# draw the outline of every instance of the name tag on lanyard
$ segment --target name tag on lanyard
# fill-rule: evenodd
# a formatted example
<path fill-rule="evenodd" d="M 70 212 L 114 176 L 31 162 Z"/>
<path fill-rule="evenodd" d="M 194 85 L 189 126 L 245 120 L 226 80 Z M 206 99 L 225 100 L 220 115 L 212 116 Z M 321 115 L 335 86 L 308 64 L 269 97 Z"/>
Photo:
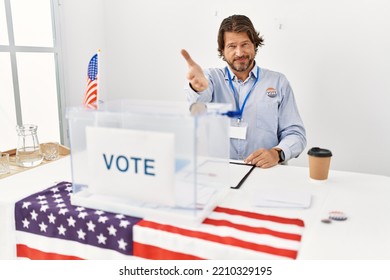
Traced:
<path fill-rule="evenodd" d="M 242 121 L 241 117 L 250 94 L 259 80 L 260 69 L 261 68 L 257 67 L 257 73 L 256 80 L 247 94 L 244 100 L 243 104 L 241 108 L 239 108 L 238 101 L 238 96 L 233 85 L 233 84 L 230 73 L 227 67 L 226 66 L 226 71 L 228 76 L 229 84 L 231 88 L 236 102 L 236 106 L 239 110 L 231 113 L 233 113 L 239 116 L 239 118 L 235 118 L 231 120 L 230 131 L 229 129 L 230 138 L 236 139 L 240 139 L 245 140 L 246 138 L 248 125 L 247 123 Z"/>
<path fill-rule="evenodd" d="M 242 121 L 238 121 L 237 119 L 233 119 L 231 122 L 229 133 L 230 138 L 236 139 L 240 139 L 245 140 L 246 138 L 248 125 L 247 123 Z"/>

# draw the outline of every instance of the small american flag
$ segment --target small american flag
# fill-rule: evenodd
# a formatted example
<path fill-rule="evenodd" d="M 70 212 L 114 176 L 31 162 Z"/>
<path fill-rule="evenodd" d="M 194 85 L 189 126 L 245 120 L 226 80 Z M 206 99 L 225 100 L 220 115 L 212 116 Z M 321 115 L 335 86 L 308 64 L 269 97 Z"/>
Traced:
<path fill-rule="evenodd" d="M 155 221 L 71 205 L 70 198 L 72 190 L 72 184 L 68 182 L 62 182 L 49 188 L 25 198 L 15 204 L 15 213 L 17 252 L 17 258 L 42 259 L 127 259 L 131 258 L 158 259 L 184 259 L 188 260 L 211 259 L 297 259 L 304 226 L 303 220 L 263 214 L 224 207 L 216 207 L 212 213 L 199 225 L 192 226 L 163 224 Z"/>
<path fill-rule="evenodd" d="M 85 107 L 93 109 L 97 109 L 98 103 L 98 54 L 95 54 L 90 60 L 88 67 L 87 80 L 87 87 L 83 103 Z"/>

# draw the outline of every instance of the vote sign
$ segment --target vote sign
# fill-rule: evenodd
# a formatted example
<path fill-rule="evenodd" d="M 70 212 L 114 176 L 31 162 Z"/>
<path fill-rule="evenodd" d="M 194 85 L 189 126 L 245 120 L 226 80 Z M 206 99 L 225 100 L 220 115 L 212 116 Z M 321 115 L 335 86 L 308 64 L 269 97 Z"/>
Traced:
<path fill-rule="evenodd" d="M 155 203 L 169 206 L 174 205 L 174 172 L 175 164 L 174 155 L 175 139 L 173 133 L 101 127 L 86 127 L 86 139 L 88 160 L 89 180 L 88 188 L 91 193 L 112 196 L 149 203 Z"/>

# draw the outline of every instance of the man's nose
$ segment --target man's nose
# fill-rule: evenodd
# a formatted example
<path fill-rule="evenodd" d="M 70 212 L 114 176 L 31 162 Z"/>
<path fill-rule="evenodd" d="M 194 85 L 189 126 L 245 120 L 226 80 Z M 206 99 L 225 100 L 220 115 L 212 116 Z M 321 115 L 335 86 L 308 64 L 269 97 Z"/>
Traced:
<path fill-rule="evenodd" d="M 242 48 L 243 47 L 237 46 L 236 49 L 236 56 L 241 57 L 242 56 L 244 52 Z"/>

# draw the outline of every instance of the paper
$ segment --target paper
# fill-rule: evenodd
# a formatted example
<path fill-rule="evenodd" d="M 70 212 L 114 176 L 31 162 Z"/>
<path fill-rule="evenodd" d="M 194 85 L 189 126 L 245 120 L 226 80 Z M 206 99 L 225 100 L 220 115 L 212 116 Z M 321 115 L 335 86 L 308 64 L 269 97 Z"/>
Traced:
<path fill-rule="evenodd" d="M 258 190 L 251 195 L 252 199 L 252 204 L 256 206 L 267 207 L 290 208 L 309 208 L 311 203 L 311 194 L 306 192 L 293 191 L 289 190 L 275 189 L 267 189 L 265 190 Z"/>
<path fill-rule="evenodd" d="M 184 182 L 180 182 L 180 187 L 176 188 L 175 199 L 176 203 L 175 207 L 180 208 L 187 208 L 192 209 L 196 208 L 201 209 L 207 205 L 215 196 L 217 193 L 216 188 L 199 185 L 195 190 L 193 184 L 190 183 L 186 184 Z"/>
<path fill-rule="evenodd" d="M 230 138 L 238 139 L 242 139 L 244 140 L 246 139 L 247 129 L 247 125 L 245 122 L 243 125 L 237 126 L 230 126 L 229 130 L 229 134 Z"/>
<path fill-rule="evenodd" d="M 147 203 L 155 203 L 168 206 L 175 206 L 174 195 L 174 181 L 175 163 L 174 159 L 175 141 L 175 134 L 167 132 L 148 131 L 129 129 L 125 129 L 102 127 L 86 127 L 86 138 L 89 173 L 88 190 L 93 194 L 116 196 Z"/>

